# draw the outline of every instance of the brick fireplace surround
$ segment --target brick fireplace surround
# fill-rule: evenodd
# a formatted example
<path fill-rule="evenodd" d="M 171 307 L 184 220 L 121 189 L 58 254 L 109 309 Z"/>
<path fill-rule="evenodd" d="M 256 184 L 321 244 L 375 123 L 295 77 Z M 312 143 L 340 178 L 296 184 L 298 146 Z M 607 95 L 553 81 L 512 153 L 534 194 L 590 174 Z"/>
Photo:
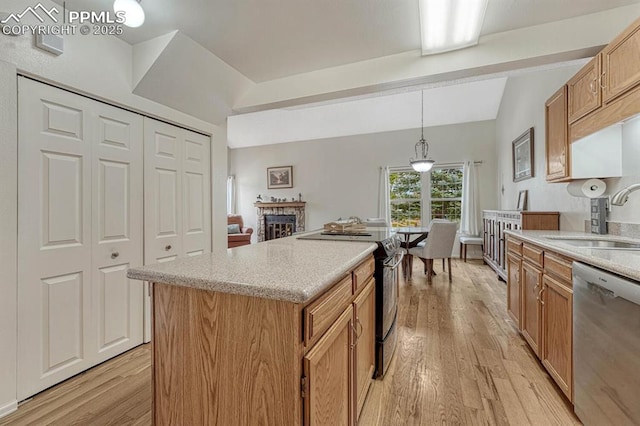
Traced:
<path fill-rule="evenodd" d="M 258 218 L 257 223 L 257 234 L 258 242 L 265 241 L 265 224 L 264 215 L 296 215 L 296 232 L 301 232 L 305 230 L 305 210 L 306 202 L 257 202 L 253 204 L 257 209 L 257 214 Z"/>

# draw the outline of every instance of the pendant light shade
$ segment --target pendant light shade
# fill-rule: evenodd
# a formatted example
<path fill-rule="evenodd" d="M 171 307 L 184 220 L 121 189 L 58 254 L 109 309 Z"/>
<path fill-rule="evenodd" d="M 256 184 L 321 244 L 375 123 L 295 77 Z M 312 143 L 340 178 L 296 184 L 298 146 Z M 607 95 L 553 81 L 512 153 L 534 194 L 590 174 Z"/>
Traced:
<path fill-rule="evenodd" d="M 424 138 L 424 94 L 422 90 L 421 95 L 421 103 L 422 107 L 421 122 L 421 138 L 415 145 L 415 158 L 410 159 L 410 163 L 413 169 L 418 172 L 429 172 L 435 163 L 435 161 L 431 159 L 428 159 L 428 152 L 429 148 L 428 144 Z"/>
<path fill-rule="evenodd" d="M 145 13 L 138 0 L 115 0 L 113 6 L 114 12 L 125 12 L 125 20 L 124 25 L 133 28 L 139 27 L 144 23 L 145 19 Z"/>

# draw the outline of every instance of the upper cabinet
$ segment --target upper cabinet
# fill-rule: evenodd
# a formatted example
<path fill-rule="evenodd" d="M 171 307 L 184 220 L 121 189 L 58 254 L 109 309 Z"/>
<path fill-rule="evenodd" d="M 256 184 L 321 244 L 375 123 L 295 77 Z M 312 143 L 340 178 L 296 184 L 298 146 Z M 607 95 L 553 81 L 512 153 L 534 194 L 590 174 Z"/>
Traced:
<path fill-rule="evenodd" d="M 568 122 L 572 123 L 602 106 L 601 74 L 601 53 L 595 57 L 586 65 L 572 78 L 567 82 L 568 92 Z"/>
<path fill-rule="evenodd" d="M 629 122 L 631 118 L 640 116 L 640 19 L 638 19 L 617 37 L 586 65 L 548 100 L 545 105 L 546 131 L 546 150 L 547 182 L 565 182 L 573 179 L 589 177 L 600 178 L 622 176 L 621 172 L 603 172 L 602 167 L 595 167 L 592 158 L 609 158 L 617 152 L 615 148 L 621 141 L 612 144 L 610 138 L 601 138 L 602 134 L 610 135 L 617 132 L 599 132 L 609 127 Z M 637 164 L 640 159 L 640 151 L 631 150 L 633 158 L 621 155 L 615 160 L 621 163 L 626 162 Z M 588 150 L 582 146 L 587 136 L 595 140 L 588 143 Z M 617 131 L 624 140 L 625 131 Z M 579 155 L 587 150 L 589 155 Z"/>
<path fill-rule="evenodd" d="M 603 94 L 604 102 L 608 102 L 636 86 L 640 83 L 640 19 L 621 34 L 612 42 L 604 48 L 601 54 L 603 61 Z"/>
<path fill-rule="evenodd" d="M 569 147 L 568 140 L 567 111 L 567 84 L 553 94 L 545 104 L 546 136 L 546 175 L 547 181 L 563 181 L 570 177 Z"/>

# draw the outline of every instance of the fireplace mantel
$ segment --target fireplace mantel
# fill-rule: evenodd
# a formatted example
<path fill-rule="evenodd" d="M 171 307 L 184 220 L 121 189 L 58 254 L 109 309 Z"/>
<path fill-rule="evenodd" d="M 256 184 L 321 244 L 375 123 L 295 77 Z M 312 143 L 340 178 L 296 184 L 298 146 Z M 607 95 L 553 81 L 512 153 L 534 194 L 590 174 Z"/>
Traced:
<path fill-rule="evenodd" d="M 264 223 L 265 215 L 296 215 L 296 232 L 300 232 L 305 230 L 305 212 L 306 202 L 257 202 L 253 204 L 257 209 L 257 214 L 258 218 L 257 223 L 257 237 L 259 242 L 265 241 L 265 225 Z"/>

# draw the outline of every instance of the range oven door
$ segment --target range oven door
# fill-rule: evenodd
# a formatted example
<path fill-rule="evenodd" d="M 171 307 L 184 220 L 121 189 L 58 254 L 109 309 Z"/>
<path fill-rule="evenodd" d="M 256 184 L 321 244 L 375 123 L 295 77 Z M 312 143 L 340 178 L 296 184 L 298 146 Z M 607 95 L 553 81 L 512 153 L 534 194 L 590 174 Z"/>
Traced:
<path fill-rule="evenodd" d="M 400 250 L 393 256 L 387 258 L 383 264 L 383 269 L 382 292 L 381 296 L 382 304 L 381 320 L 382 328 L 379 333 L 379 338 L 384 339 L 391 328 L 395 320 L 397 312 L 398 292 L 399 268 L 402 262 L 404 255 L 404 251 Z"/>

